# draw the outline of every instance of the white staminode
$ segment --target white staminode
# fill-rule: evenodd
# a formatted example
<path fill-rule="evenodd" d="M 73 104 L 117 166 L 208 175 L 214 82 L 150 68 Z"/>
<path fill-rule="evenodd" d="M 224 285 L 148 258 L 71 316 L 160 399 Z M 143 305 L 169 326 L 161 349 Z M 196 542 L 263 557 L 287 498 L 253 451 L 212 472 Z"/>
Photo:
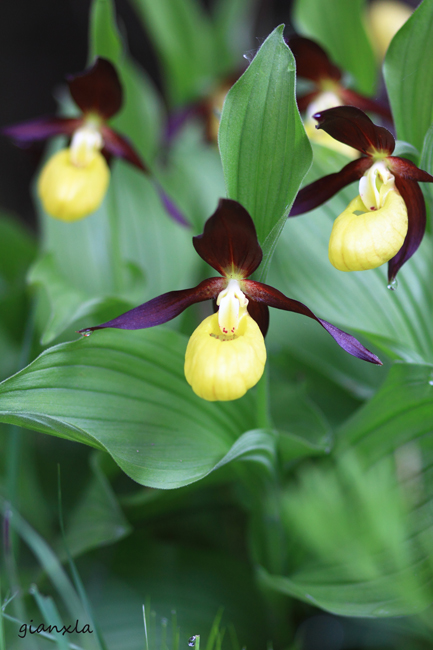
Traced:
<path fill-rule="evenodd" d="M 367 210 L 377 210 L 383 207 L 387 195 L 391 190 L 395 190 L 395 177 L 388 169 L 383 161 L 379 161 L 374 164 L 359 181 L 359 194 Z"/>
<path fill-rule="evenodd" d="M 98 152 L 103 148 L 103 139 L 98 127 L 98 125 L 88 122 L 78 129 L 73 135 L 70 147 L 71 160 L 74 165 L 79 166 L 85 166 L 89 164 L 97 151 Z"/>
<path fill-rule="evenodd" d="M 247 306 L 249 301 L 241 290 L 238 280 L 234 279 L 230 279 L 227 287 L 218 295 L 217 304 L 219 306 L 218 317 L 218 323 L 221 330 L 224 334 L 234 334 L 238 328 L 240 321 L 247 312 Z"/>

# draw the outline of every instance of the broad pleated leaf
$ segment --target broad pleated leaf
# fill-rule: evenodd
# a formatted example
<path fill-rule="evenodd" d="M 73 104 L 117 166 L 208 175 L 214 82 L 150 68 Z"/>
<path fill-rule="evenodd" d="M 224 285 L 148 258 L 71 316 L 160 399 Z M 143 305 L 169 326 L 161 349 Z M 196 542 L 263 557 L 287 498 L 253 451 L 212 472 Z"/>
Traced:
<path fill-rule="evenodd" d="M 241 70 L 243 65 L 242 58 L 243 54 L 251 47 L 253 30 L 255 21 L 257 0 L 218 0 L 213 6 L 212 22 L 215 38 L 216 48 L 219 70 L 223 71 L 232 72 L 237 69 Z"/>
<path fill-rule="evenodd" d="M 433 591 L 432 550 L 433 523 L 432 508 L 433 490 L 432 471 L 433 448 L 430 432 L 433 419 L 433 365 L 399 364 L 394 365 L 385 384 L 371 400 L 341 427 L 336 451 L 337 467 L 302 470 L 296 486 L 288 492 L 286 504 L 291 534 L 297 534 L 311 554 L 288 576 L 263 576 L 266 584 L 338 614 L 357 616 L 391 616 L 414 613 L 427 607 L 431 602 Z"/>
<path fill-rule="evenodd" d="M 116 23 L 114 7 L 111 0 L 92 0 L 91 7 L 89 25 L 89 63 L 92 63 L 95 57 L 99 56 L 109 59 L 117 68 L 121 62 L 123 50 L 123 45 Z"/>
<path fill-rule="evenodd" d="M 228 93 L 223 110 L 219 133 L 219 142 L 228 196 L 240 202 L 250 213 L 255 223 L 258 237 L 264 253 L 264 260 L 260 269 L 260 277 L 264 277 L 271 256 L 289 210 L 301 182 L 311 163 L 311 149 L 300 118 L 295 99 L 295 65 L 293 56 L 283 40 L 283 26 L 280 26 L 266 39 L 247 70 Z"/>
<path fill-rule="evenodd" d="M 218 611 L 223 608 L 222 628 L 234 627 L 241 647 L 266 647 L 266 625 L 261 594 L 255 583 L 254 574 L 250 564 L 242 558 L 231 556 L 212 546 L 203 548 L 197 545 L 150 538 L 146 530 L 142 530 L 115 546 L 109 569 L 98 575 L 99 563 L 94 561 L 84 566 L 87 590 L 108 646 L 112 650 L 137 650 L 143 647 L 143 620 L 141 616 L 142 607 L 145 602 L 150 648 L 160 647 L 157 639 L 161 638 L 161 622 L 166 618 L 168 647 L 172 647 L 173 620 L 180 629 L 180 648 L 194 632 L 200 631 L 201 643 L 206 647 L 212 623 Z M 192 516 L 191 527 L 196 525 L 197 518 Z M 157 520 L 168 522 L 164 515 Z M 227 527 L 231 524 L 223 520 Z"/>
<path fill-rule="evenodd" d="M 20 351 L 26 327 L 28 312 L 28 303 L 25 278 L 29 266 L 32 262 L 36 253 L 35 244 L 29 232 L 16 220 L 5 214 L 0 214 L 0 312 L 1 316 L 0 327 L 0 378 L 2 379 L 16 371 L 19 367 Z"/>
<path fill-rule="evenodd" d="M 186 260 L 185 250 L 190 248 L 191 236 L 168 216 L 155 186 L 147 176 L 121 161 L 112 161 L 109 191 L 101 207 L 93 214 L 79 222 L 65 223 L 55 220 L 41 211 L 43 230 L 43 250 L 30 274 L 30 282 L 42 287 L 48 297 L 50 313 L 42 338 L 43 345 L 58 337 L 69 326 L 81 318 L 79 325 L 83 326 L 107 320 L 157 294 L 172 289 L 183 288 L 191 283 L 188 261 L 195 265 L 193 254 Z M 158 147 L 160 134 L 161 110 L 154 91 L 144 75 L 138 72 L 123 54 L 123 46 L 118 32 L 112 3 L 96 0 L 92 6 L 90 32 L 90 48 L 91 58 L 97 55 L 107 57 L 116 65 L 123 85 L 124 103 L 119 115 L 109 123 L 128 136 L 145 161 L 152 159 Z M 145 286 L 151 276 L 153 285 Z"/>
<path fill-rule="evenodd" d="M 65 539 L 61 538 L 58 542 L 58 554 L 62 559 L 67 560 L 66 545 L 68 552 L 72 557 L 76 557 L 92 549 L 117 542 L 131 532 L 131 528 L 120 507 L 110 484 L 101 467 L 102 455 L 96 452 L 91 458 L 90 463 L 92 470 L 91 479 L 80 499 L 70 514 L 64 514 L 67 523 Z"/>
<path fill-rule="evenodd" d="M 271 407 L 270 411 L 272 420 L 279 432 L 278 444 L 283 462 L 289 462 L 307 456 L 314 456 L 328 453 L 332 445 L 332 431 L 323 414 L 308 396 L 305 385 L 285 381 L 281 376 L 276 376 L 271 383 L 270 397 Z"/>
<path fill-rule="evenodd" d="M 176 488 L 200 479 L 219 466 L 236 458 L 255 456 L 267 458 L 272 454 L 274 439 L 268 433 L 254 431 L 255 425 L 251 393 L 241 400 L 228 403 L 209 403 L 195 396 L 184 378 L 183 370 L 186 338 L 173 332 L 159 329 L 134 332 L 104 330 L 86 338 L 49 349 L 27 368 L 2 384 L 0 396 L 1 420 L 87 444 L 108 451 L 118 465 L 134 480 L 144 485 L 163 488 Z"/>
<path fill-rule="evenodd" d="M 419 162 L 419 167 L 429 173 L 433 175 L 433 125 L 431 125 L 427 131 L 424 141 L 424 143 Z M 429 209 L 430 215 L 433 208 L 433 189 L 432 184 L 428 183 L 421 186 Z M 427 230 L 431 233 L 431 224 L 428 219 Z"/>
<path fill-rule="evenodd" d="M 339 386 L 346 394 L 351 395 L 358 400 L 363 401 L 373 396 L 379 386 L 385 380 L 387 367 L 389 363 L 382 353 L 378 354 L 384 363 L 384 369 L 372 364 L 363 362 L 340 349 L 326 331 L 319 327 L 314 321 L 303 318 L 297 314 L 291 314 L 272 309 L 269 333 L 267 337 L 267 346 L 270 355 L 274 353 L 276 360 L 280 360 L 280 355 L 284 353 L 293 357 L 302 364 L 298 372 L 301 376 L 305 376 L 305 367 L 318 372 L 325 381 L 317 396 L 321 398 L 321 405 L 334 398 L 335 385 Z M 340 409 L 335 409 L 334 415 L 338 416 Z M 287 364 L 292 364 L 291 360 L 287 360 Z M 372 352 L 379 352 L 373 347 Z M 286 372 L 291 372 L 289 366 Z"/>
<path fill-rule="evenodd" d="M 167 165 L 158 170 L 160 180 L 168 194 L 175 199 L 177 204 L 192 225 L 192 235 L 200 234 L 203 230 L 203 225 L 215 210 L 219 199 L 226 194 L 223 174 L 220 157 L 216 146 L 209 146 L 204 139 L 203 125 L 197 121 L 185 125 L 174 141 L 170 145 L 167 155 Z"/>
<path fill-rule="evenodd" d="M 162 120 L 164 113 L 164 109 L 152 82 L 143 69 L 139 69 L 137 65 L 125 53 L 126 48 L 117 26 L 114 7 L 112 0 L 94 0 L 91 9 L 90 21 L 89 58 L 91 64 L 96 56 L 107 58 L 114 64 L 121 80 L 123 91 L 123 103 L 121 111 L 110 121 L 110 125 L 124 135 L 128 137 L 133 145 L 143 157 L 146 164 L 150 164 L 158 150 L 160 144 Z"/>
<path fill-rule="evenodd" d="M 209 79 L 210 72 L 215 68 L 217 59 L 215 51 L 211 23 L 207 18 L 202 8 L 196 0 L 163 0 L 156 2 L 152 0 L 134 0 L 133 4 L 142 20 L 146 31 L 156 48 L 164 67 L 166 88 L 172 103 L 176 105 L 196 99 L 205 89 Z"/>
<path fill-rule="evenodd" d="M 357 582 L 348 583 L 347 572 L 334 567 L 329 568 L 325 567 L 302 571 L 290 578 L 270 574 L 261 567 L 259 571 L 259 581 L 266 587 L 287 595 L 301 600 L 317 607 L 338 615 L 357 617 L 381 617 L 411 615 L 415 614 L 429 606 L 429 600 L 423 595 L 423 587 L 425 583 L 429 584 L 431 579 L 428 563 L 416 561 L 413 567 L 395 577 L 385 577 L 372 580 L 366 584 L 364 580 Z M 401 591 L 398 581 L 405 586 L 410 581 L 415 567 L 422 585 L 420 589 L 407 594 L 408 598 L 395 598 Z M 413 606 L 406 601 L 412 598 Z"/>
<path fill-rule="evenodd" d="M 385 58 L 384 69 L 384 74 L 398 138 L 407 141 L 421 150 L 426 132 L 432 122 L 433 116 L 433 62 L 432 57 L 428 56 L 433 36 L 433 0 L 424 0 L 395 36 L 390 45 Z"/>
<path fill-rule="evenodd" d="M 357 90 L 366 94 L 373 94 L 376 82 L 376 68 L 374 54 L 363 25 L 364 19 L 363 13 L 365 4 L 364 0 L 328 0 L 324 2 L 320 0 L 297 0 L 293 14 L 301 34 L 315 39 L 324 47 L 331 58 L 340 68 L 352 74 L 355 79 Z"/>
<path fill-rule="evenodd" d="M 50 301 L 51 314 L 43 336 L 43 343 L 47 344 L 74 322 L 83 327 L 107 320 L 134 306 L 163 292 L 187 287 L 194 284 L 192 276 L 197 263 L 190 232 L 175 222 L 168 216 L 152 183 L 146 176 L 122 161 L 117 161 L 113 168 L 108 194 L 101 208 L 88 218 L 72 223 L 63 223 L 43 214 L 46 253 L 41 256 L 30 274 L 30 281 L 43 287 Z M 90 322 L 85 318 L 97 314 Z"/>

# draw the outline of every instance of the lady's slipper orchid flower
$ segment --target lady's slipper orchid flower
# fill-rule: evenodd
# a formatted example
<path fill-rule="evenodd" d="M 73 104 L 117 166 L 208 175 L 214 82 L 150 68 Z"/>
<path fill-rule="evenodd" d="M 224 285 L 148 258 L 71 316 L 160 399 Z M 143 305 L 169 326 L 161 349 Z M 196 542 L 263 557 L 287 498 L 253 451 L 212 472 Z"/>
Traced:
<path fill-rule="evenodd" d="M 343 82 L 343 73 L 329 58 L 324 49 L 316 41 L 296 35 L 289 38 L 287 42 L 295 58 L 297 70 L 297 76 L 310 81 L 314 86 L 312 90 L 297 99 L 299 111 L 303 112 L 316 103 L 324 101 L 327 96 L 333 103 L 326 106 L 320 106 L 315 112 L 341 105 L 353 105 L 363 110 L 377 114 L 391 121 L 392 116 L 388 107 L 376 100 L 365 96 L 346 87 Z"/>
<path fill-rule="evenodd" d="M 41 141 L 57 135 L 68 135 L 71 139 L 70 145 L 53 155 L 44 166 L 38 181 L 38 192 L 45 209 L 51 216 L 66 221 L 73 221 L 83 218 L 97 209 L 103 200 L 108 186 L 110 174 L 107 160 L 112 155 L 125 159 L 146 173 L 147 169 L 127 139 L 110 128 L 105 122 L 120 110 L 122 103 L 122 88 L 115 67 L 105 58 L 97 58 L 94 65 L 82 73 L 67 77 L 67 81 L 72 98 L 83 113 L 79 118 L 67 118 L 50 116 L 3 128 L 2 132 L 14 139 L 17 144 L 24 145 L 36 141 Z"/>
<path fill-rule="evenodd" d="M 337 150 L 353 158 L 357 154 L 354 150 L 331 138 L 323 131 L 319 132 L 315 129 L 314 114 L 339 105 L 353 105 L 365 111 L 372 112 L 392 121 L 392 116 L 388 107 L 378 101 L 367 97 L 348 88 L 344 84 L 342 71 L 331 61 L 323 48 L 313 40 L 296 35 L 289 38 L 287 42 L 295 58 L 297 70 L 297 76 L 307 80 L 313 84 L 313 88 L 304 95 L 298 96 L 297 101 L 300 112 L 305 114 L 304 124 L 308 137 L 320 144 Z"/>
<path fill-rule="evenodd" d="M 222 276 L 204 280 L 194 288 L 166 293 L 151 300 L 102 325 L 82 330 L 85 335 L 94 330 L 109 327 L 131 330 L 153 327 L 170 321 L 191 305 L 206 300 L 216 300 L 218 311 L 204 320 L 191 336 L 186 352 L 185 363 L 185 376 L 196 394 L 209 401 L 238 399 L 258 382 L 263 372 L 266 360 L 264 340 L 269 322 L 269 306 L 302 314 L 317 321 L 336 341 L 348 353 L 366 361 L 381 365 L 380 360 L 363 346 L 352 336 L 316 316 L 310 309 L 300 302 L 289 298 L 274 288 L 248 278 L 258 267 L 262 259 L 262 251 L 258 242 L 254 224 L 248 212 L 235 200 L 221 199 L 216 211 L 206 222 L 203 234 L 193 238 L 193 244 L 198 254 Z"/>
<path fill-rule="evenodd" d="M 344 187 L 355 181 L 359 180 L 359 196 L 354 199 L 334 223 L 329 245 L 329 259 L 338 270 L 347 271 L 372 269 L 389 261 L 388 274 L 390 283 L 394 280 L 399 270 L 418 248 L 425 232 L 426 214 L 425 202 L 418 182 L 433 182 L 433 176 L 422 170 L 408 160 L 391 155 L 395 146 L 394 137 L 387 129 L 377 126 L 358 108 L 347 106 L 322 111 L 314 116 L 318 123 L 316 128 L 323 129 L 332 137 L 358 150 L 362 155 L 360 159 L 351 162 L 339 172 L 320 178 L 299 191 L 289 216 L 296 216 L 314 209 L 324 203 Z"/>

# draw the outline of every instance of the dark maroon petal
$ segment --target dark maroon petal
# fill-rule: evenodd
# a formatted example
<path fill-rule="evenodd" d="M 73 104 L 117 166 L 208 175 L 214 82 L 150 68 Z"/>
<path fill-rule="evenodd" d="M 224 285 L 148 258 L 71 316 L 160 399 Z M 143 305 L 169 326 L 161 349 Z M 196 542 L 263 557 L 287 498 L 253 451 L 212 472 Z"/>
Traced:
<path fill-rule="evenodd" d="M 257 237 L 253 220 L 243 206 L 236 201 L 228 199 L 220 199 L 217 210 L 205 223 L 203 234 L 193 238 L 193 244 L 198 254 L 211 266 L 220 273 L 226 276 L 236 274 L 247 277 L 256 270 L 262 259 L 262 252 Z"/>
<path fill-rule="evenodd" d="M 31 142 L 44 140 L 54 136 L 63 134 L 70 136 L 82 124 L 82 119 L 48 116 L 1 128 L 1 133 L 14 139 L 17 144 L 24 145 Z"/>
<path fill-rule="evenodd" d="M 111 62 L 103 58 L 97 58 L 93 66 L 81 73 L 74 75 L 68 75 L 67 80 L 71 95 L 78 107 L 85 113 L 91 112 L 96 113 L 104 119 L 109 119 L 120 110 L 122 103 L 122 87 L 116 70 Z"/>
<path fill-rule="evenodd" d="M 247 297 L 275 308 L 301 314 L 317 321 L 334 339 L 345 351 L 354 356 L 361 359 L 381 366 L 382 364 L 378 357 L 365 348 L 357 339 L 328 322 L 318 318 L 315 315 L 307 306 L 300 302 L 289 298 L 276 289 L 267 285 L 250 280 L 245 280 L 242 284 L 242 288 Z"/>
<path fill-rule="evenodd" d="M 122 158 L 146 173 L 150 173 L 147 167 L 143 162 L 128 140 L 128 139 L 114 131 L 109 127 L 104 125 L 100 128 L 104 143 L 104 147 L 108 153 L 116 157 Z"/>
<path fill-rule="evenodd" d="M 389 106 L 375 99 L 366 97 L 350 89 L 345 88 L 341 88 L 340 92 L 340 96 L 342 99 L 344 104 L 354 106 L 364 111 L 371 112 L 383 117 L 391 122 L 394 120 Z"/>
<path fill-rule="evenodd" d="M 320 45 L 310 39 L 299 36 L 292 36 L 286 41 L 292 52 L 296 60 L 297 76 L 305 78 L 314 81 L 319 81 L 323 79 L 331 79 L 337 81 L 341 79 L 341 72 L 339 68 L 331 62 L 327 54 Z"/>
<path fill-rule="evenodd" d="M 293 204 L 289 217 L 294 217 L 314 209 L 321 205 L 331 198 L 344 187 L 360 179 L 368 168 L 373 164 L 372 158 L 363 157 L 349 163 L 339 172 L 328 175 L 306 186 L 300 190 Z"/>
<path fill-rule="evenodd" d="M 395 146 L 395 140 L 391 133 L 383 127 L 376 126 L 364 112 L 354 106 L 340 106 L 316 113 L 313 117 L 319 122 L 317 127 L 324 130 L 335 139 L 348 145 L 367 155 L 372 155 L 377 151 L 391 154 Z"/>
<path fill-rule="evenodd" d="M 426 172 L 418 168 L 415 164 L 408 160 L 400 157 L 392 156 L 386 159 L 386 164 L 396 177 L 397 176 L 409 180 L 420 182 L 433 182 L 433 176 Z"/>
<path fill-rule="evenodd" d="M 227 283 L 223 278 L 211 278 L 201 282 L 198 286 L 190 289 L 169 292 L 154 298 L 147 302 L 101 325 L 80 330 L 80 334 L 109 327 L 130 330 L 145 329 L 168 322 L 184 311 L 185 309 L 193 304 L 217 297 L 220 291 L 224 289 Z"/>
<path fill-rule="evenodd" d="M 266 336 L 269 326 L 269 310 L 268 306 L 261 302 L 256 301 L 252 299 L 249 299 L 248 308 L 248 312 L 251 317 L 255 320 L 259 327 L 264 338 Z"/>
<path fill-rule="evenodd" d="M 394 257 L 388 262 L 388 276 L 390 283 L 395 278 L 398 272 L 405 262 L 415 253 L 419 246 L 425 233 L 426 223 L 426 210 L 424 198 L 421 190 L 417 182 L 396 175 L 395 180 L 396 186 L 406 204 L 408 215 L 408 231 L 402 247 Z"/>

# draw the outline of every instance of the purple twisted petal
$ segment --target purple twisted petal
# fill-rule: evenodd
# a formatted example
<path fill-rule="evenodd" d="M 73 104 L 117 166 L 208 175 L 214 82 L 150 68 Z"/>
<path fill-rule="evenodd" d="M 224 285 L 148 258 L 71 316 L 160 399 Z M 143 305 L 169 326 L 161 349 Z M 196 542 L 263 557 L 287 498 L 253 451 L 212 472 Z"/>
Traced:
<path fill-rule="evenodd" d="M 289 298 L 276 289 L 264 284 L 250 280 L 243 280 L 242 287 L 247 296 L 257 302 L 261 302 L 271 307 L 301 314 L 317 321 L 334 339 L 340 347 L 350 354 L 358 358 L 378 365 L 382 365 L 380 359 L 361 344 L 356 338 L 324 320 L 318 318 L 307 306 L 300 302 Z"/>
<path fill-rule="evenodd" d="M 73 132 L 80 127 L 83 118 L 66 118 L 51 116 L 47 116 L 9 126 L 3 127 L 1 133 L 11 138 L 19 145 L 25 145 L 37 141 L 42 141 L 57 135 L 63 135 L 72 136 Z"/>
<path fill-rule="evenodd" d="M 144 329 L 163 324 L 173 319 L 193 304 L 215 298 L 227 286 L 227 281 L 223 278 L 211 278 L 203 281 L 195 287 L 190 289 L 169 292 L 154 298 L 147 302 L 107 322 L 97 326 L 79 330 L 80 334 L 110 327 L 128 330 Z"/>

